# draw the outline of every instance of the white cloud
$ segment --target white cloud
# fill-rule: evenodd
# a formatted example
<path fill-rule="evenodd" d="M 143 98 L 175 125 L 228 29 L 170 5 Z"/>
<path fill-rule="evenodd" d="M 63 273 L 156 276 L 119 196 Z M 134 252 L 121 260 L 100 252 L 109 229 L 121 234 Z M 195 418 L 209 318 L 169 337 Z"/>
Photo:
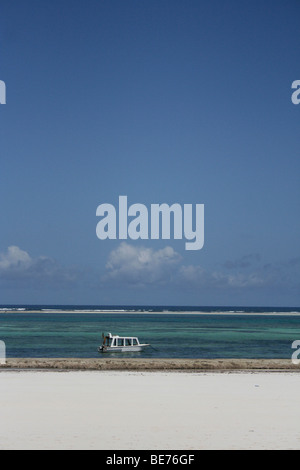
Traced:
<path fill-rule="evenodd" d="M 54 284 L 63 284 L 67 282 L 73 282 L 76 278 L 78 274 L 75 270 L 62 268 L 55 260 L 45 256 L 41 256 L 34 258 L 30 256 L 30 254 L 16 246 L 10 246 L 5 253 L 0 253 L 0 282 L 20 282 L 24 285 L 33 285 L 37 287 L 41 285 Z"/>
<path fill-rule="evenodd" d="M 150 248 L 135 247 L 124 242 L 119 247 L 110 253 L 106 267 L 107 272 L 103 279 L 104 281 L 113 280 L 127 284 L 142 285 L 157 283 L 165 283 L 170 281 L 173 269 L 177 266 L 181 258 L 179 254 L 175 252 L 173 248 L 169 247 L 156 251 Z"/>
<path fill-rule="evenodd" d="M 10 246 L 7 251 L 7 253 L 0 254 L 0 272 L 3 271 L 13 269 L 21 269 L 19 270 L 28 269 L 32 264 L 32 260 L 28 253 L 22 250 L 16 246 Z"/>

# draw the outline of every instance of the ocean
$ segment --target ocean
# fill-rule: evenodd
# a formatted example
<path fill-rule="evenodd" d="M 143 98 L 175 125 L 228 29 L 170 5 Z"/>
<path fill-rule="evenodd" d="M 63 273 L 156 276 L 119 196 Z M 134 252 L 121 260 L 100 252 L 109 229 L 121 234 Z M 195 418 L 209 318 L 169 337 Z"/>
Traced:
<path fill-rule="evenodd" d="M 201 307 L 117 306 L 4 306 L 0 307 L 0 340 L 5 342 L 7 358 L 29 357 L 46 358 L 101 358 L 106 357 L 177 358 L 214 358 L 289 359 L 293 353 L 292 344 L 295 340 L 300 340 L 300 308 Z M 96 351 L 102 342 L 102 333 L 109 332 L 123 336 L 137 336 L 141 342 L 151 343 L 151 347 L 140 353 L 112 353 L 101 355 Z"/>

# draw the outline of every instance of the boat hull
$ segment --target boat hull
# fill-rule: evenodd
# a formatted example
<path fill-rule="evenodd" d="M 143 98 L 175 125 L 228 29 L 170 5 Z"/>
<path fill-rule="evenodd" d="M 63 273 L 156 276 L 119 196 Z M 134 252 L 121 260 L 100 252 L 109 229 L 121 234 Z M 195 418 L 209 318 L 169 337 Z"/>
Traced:
<path fill-rule="evenodd" d="M 121 353 L 132 352 L 141 352 L 141 351 L 149 346 L 148 344 L 138 344 L 140 345 L 131 346 L 127 346 L 103 347 L 99 348 L 98 351 L 101 353 L 106 353 L 117 352 Z"/>

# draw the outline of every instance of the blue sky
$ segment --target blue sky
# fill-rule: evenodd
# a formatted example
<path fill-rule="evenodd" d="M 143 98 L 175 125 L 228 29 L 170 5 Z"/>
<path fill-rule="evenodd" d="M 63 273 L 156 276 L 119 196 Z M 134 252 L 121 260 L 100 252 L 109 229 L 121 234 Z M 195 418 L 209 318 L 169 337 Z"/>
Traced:
<path fill-rule="evenodd" d="M 88 304 L 233 305 L 300 306 L 300 237 L 299 206 L 300 106 L 291 103 L 292 81 L 300 80 L 299 59 L 300 41 L 299 30 L 300 0 L 159 0 L 71 0 L 0 0 L 0 77 L 7 85 L 7 105 L 0 105 L 0 221 L 0 303 Z M 103 203 L 117 204 L 119 195 L 127 195 L 129 203 L 205 204 L 205 247 L 198 251 L 186 251 L 182 240 L 100 241 L 96 236 L 96 208 Z"/>

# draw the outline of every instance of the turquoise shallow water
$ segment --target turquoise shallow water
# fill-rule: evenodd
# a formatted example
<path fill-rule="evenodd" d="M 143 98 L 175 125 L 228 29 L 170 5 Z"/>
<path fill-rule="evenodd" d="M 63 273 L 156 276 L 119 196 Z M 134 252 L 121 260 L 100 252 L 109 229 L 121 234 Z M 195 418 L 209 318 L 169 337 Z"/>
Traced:
<path fill-rule="evenodd" d="M 153 347 L 141 353 L 122 354 L 122 357 L 203 358 L 290 358 L 293 351 L 291 347 L 293 341 L 300 339 L 300 316 L 286 312 L 281 315 L 258 315 L 257 311 L 229 314 L 228 310 L 215 314 L 198 314 L 179 310 L 170 312 L 153 311 L 149 313 L 139 310 L 108 313 L 93 310 L 89 313 L 79 310 L 68 314 L 65 309 L 33 312 L 29 310 L 5 313 L 0 310 L 0 339 L 6 343 L 7 357 L 77 357 L 88 358 L 99 357 L 97 350 L 102 341 L 102 332 L 139 337 L 141 342 L 150 342 Z M 114 356 L 120 357 L 119 353 Z"/>

